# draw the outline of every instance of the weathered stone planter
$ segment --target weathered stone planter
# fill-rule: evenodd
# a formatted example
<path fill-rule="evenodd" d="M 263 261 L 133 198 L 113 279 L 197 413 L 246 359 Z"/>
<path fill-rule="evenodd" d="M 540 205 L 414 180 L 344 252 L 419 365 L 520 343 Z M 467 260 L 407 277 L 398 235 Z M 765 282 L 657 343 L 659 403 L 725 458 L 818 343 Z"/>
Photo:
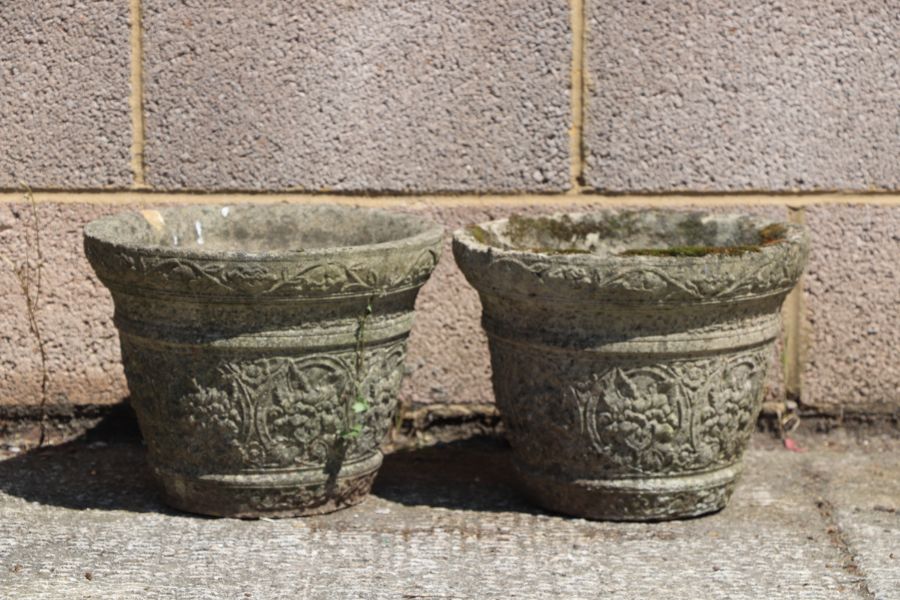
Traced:
<path fill-rule="evenodd" d="M 775 337 L 780 333 L 780 306 L 802 272 L 808 245 L 801 227 L 744 216 L 677 212 L 647 211 L 563 215 L 534 219 L 515 217 L 474 226 L 455 233 L 454 253 L 459 266 L 482 298 L 484 327 L 489 337 L 496 397 L 514 452 L 516 468 L 527 491 L 541 504 L 553 510 L 589 518 L 625 520 L 653 520 L 699 515 L 725 506 L 741 469 L 741 459 L 758 413 Z"/>
<path fill-rule="evenodd" d="M 391 424 L 416 295 L 439 259 L 442 228 L 417 217 L 357 208 L 285 205 L 229 207 L 194 206 L 116 215 L 91 222 L 85 229 L 85 251 L 98 277 L 112 292 L 130 396 L 148 447 L 148 459 L 169 504 L 188 511 L 239 517 L 304 515 L 331 511 L 363 500 L 383 459 L 379 447 Z"/>

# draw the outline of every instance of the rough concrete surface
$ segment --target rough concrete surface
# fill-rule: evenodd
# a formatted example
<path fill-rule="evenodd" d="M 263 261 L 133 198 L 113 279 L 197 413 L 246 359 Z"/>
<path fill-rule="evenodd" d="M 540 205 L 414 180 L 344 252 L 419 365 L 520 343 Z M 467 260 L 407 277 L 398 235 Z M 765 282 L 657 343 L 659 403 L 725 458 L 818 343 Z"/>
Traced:
<path fill-rule="evenodd" d="M 470 0 L 380 0 L 373 2 L 318 0 L 303 3 L 275 0 L 224 6 L 211 2 L 184 3 L 176 0 L 145 0 L 143 4 L 147 180 L 153 187 L 166 189 L 449 190 L 558 190 L 568 187 L 570 54 L 569 5 L 565 0 L 505 0 L 487 3 Z"/>
<path fill-rule="evenodd" d="M 900 559 L 897 440 L 832 449 L 825 444 L 806 453 L 793 453 L 759 437 L 748 457 L 746 472 L 729 506 L 720 513 L 698 519 L 650 524 L 616 524 L 567 518 L 538 511 L 519 493 L 509 475 L 508 450 L 498 443 L 470 442 L 388 455 L 372 497 L 358 507 L 325 516 L 305 519 L 247 521 L 203 518 L 173 511 L 160 503 L 144 463 L 144 450 L 135 443 L 80 442 L 11 457 L 0 465 L 0 598 L 343 598 L 770 598 L 775 599 L 896 598 L 897 563 Z M 859 472 L 882 474 L 876 479 L 856 477 Z"/>
<path fill-rule="evenodd" d="M 812 238 L 813 249 L 805 282 L 805 300 L 807 307 L 807 332 L 809 348 L 801 398 L 805 404 L 839 411 L 841 406 L 853 409 L 900 414 L 900 207 L 856 206 L 815 206 L 806 209 L 806 219 Z"/>
<path fill-rule="evenodd" d="M 112 322 L 113 308 L 110 296 L 92 273 L 82 251 L 82 226 L 97 216 L 115 211 L 116 207 L 82 204 L 38 204 L 42 252 L 46 264 L 42 271 L 42 290 L 37 312 L 37 320 L 47 350 L 49 381 L 49 404 L 57 405 L 109 403 L 118 401 L 127 394 L 119 353 L 118 340 Z M 40 358 L 35 339 L 28 328 L 26 304 L 19 283 L 4 260 L 0 265 L 0 387 L 0 407 L 36 405 L 40 400 L 41 374 Z M 30 206 L 25 204 L 0 205 L 0 253 L 18 267 L 24 263 L 27 247 L 26 236 L 31 239 L 32 274 L 35 266 L 34 225 Z"/>
<path fill-rule="evenodd" d="M 819 506 L 820 511 L 836 530 L 831 532 L 832 539 L 847 548 L 858 571 L 865 576 L 868 588 L 876 598 L 900 598 L 900 476 L 900 447 L 880 456 L 878 460 L 858 461 L 853 454 L 817 455 L 812 457 L 813 472 L 822 476 L 825 488 Z"/>
<path fill-rule="evenodd" d="M 416 409 L 424 407 L 444 415 L 463 416 L 470 411 L 488 411 L 493 402 L 487 342 L 480 325 L 481 309 L 477 293 L 469 286 L 455 264 L 449 246 L 449 234 L 456 228 L 517 213 L 532 214 L 600 208 L 601 204 L 585 206 L 438 206 L 422 204 L 402 209 L 429 217 L 446 227 L 445 248 L 439 264 L 417 299 L 415 324 L 410 335 L 405 377 L 400 396 L 405 406 Z M 81 228 L 95 217 L 121 210 L 133 210 L 139 206 L 107 206 L 88 204 L 41 204 L 40 211 L 47 262 L 46 302 L 39 313 L 48 342 L 52 397 L 71 404 L 108 403 L 124 397 L 127 391 L 120 363 L 119 342 L 112 324 L 112 303 L 108 293 L 96 279 L 82 253 Z M 0 405 L 33 405 L 37 402 L 40 379 L 38 357 L 28 333 L 22 297 L 6 266 L 0 266 L 0 312 L 4 326 L 0 331 Z M 19 263 L 24 253 L 23 235 L 29 219 L 23 205 L 0 207 L 0 232 L 0 249 Z M 769 398 L 784 397 L 780 362 L 772 364 L 769 388 Z M 754 212 L 778 219 L 786 218 L 785 208 L 736 206 L 717 209 Z"/>
<path fill-rule="evenodd" d="M 33 187 L 80 188 L 122 187 L 131 183 L 130 159 L 131 127 L 129 106 L 130 78 L 129 6 L 125 1 L 102 0 L 89 2 L 45 0 L 41 2 L 12 1 L 3 3 L 0 9 L 0 187 L 17 188 L 23 182 Z"/>
<path fill-rule="evenodd" d="M 900 70 L 896 69 L 900 46 L 900 12 L 895 2 L 880 0 L 806 0 L 753 3 L 730 0 L 707 2 L 617 2 L 586 0 L 586 113 L 584 126 L 587 154 L 586 181 L 592 187 L 613 191 L 729 190 L 900 189 L 900 102 Z"/>

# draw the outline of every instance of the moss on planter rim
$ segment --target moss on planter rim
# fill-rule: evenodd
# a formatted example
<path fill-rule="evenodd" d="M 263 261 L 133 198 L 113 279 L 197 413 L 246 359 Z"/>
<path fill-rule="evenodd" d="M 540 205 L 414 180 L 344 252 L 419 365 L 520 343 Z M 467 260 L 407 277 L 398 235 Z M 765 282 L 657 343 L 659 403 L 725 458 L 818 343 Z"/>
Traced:
<path fill-rule="evenodd" d="M 630 249 L 619 253 L 619 256 L 685 257 L 701 257 L 711 255 L 739 256 L 751 252 L 759 252 L 763 247 L 784 241 L 787 230 L 782 224 L 772 223 L 758 231 L 759 240 L 758 244 L 750 244 L 726 246 L 712 246 L 694 245 L 676 246 L 665 248 L 646 248 Z"/>
<path fill-rule="evenodd" d="M 628 257 L 633 256 L 672 257 L 699 257 L 711 255 L 719 255 L 738 256 L 750 252 L 759 252 L 760 247 L 757 245 L 739 245 L 735 246 L 677 246 L 665 248 L 643 248 L 627 250 L 619 253 L 618 256 Z"/>
<path fill-rule="evenodd" d="M 547 234 L 561 241 L 570 240 L 574 237 L 586 237 L 592 234 L 597 234 L 602 238 L 607 238 L 616 235 L 628 235 L 634 233 L 637 213 L 633 212 L 618 214 L 609 214 L 603 221 L 586 223 L 574 221 L 568 214 L 557 217 L 549 216 L 533 218 L 514 214 L 509 217 L 506 233 L 511 243 L 516 247 L 520 247 L 524 245 L 529 236 L 537 236 L 543 234 Z"/>
<path fill-rule="evenodd" d="M 551 255 L 568 255 L 591 254 L 593 253 L 589 250 L 574 248 L 555 248 L 538 247 L 534 248 L 530 248 L 529 251 L 535 253 Z"/>
<path fill-rule="evenodd" d="M 505 233 L 514 249 L 549 255 L 570 255 L 593 254 L 590 250 L 578 248 L 556 248 L 544 246 L 529 246 L 529 240 L 544 235 L 563 241 L 595 234 L 603 238 L 626 236 L 636 231 L 635 212 L 610 215 L 601 222 L 579 223 L 566 214 L 560 217 L 544 216 L 535 218 L 514 214 L 509 217 Z M 684 257 L 700 257 L 712 255 L 739 256 L 748 253 L 759 252 L 762 247 L 783 241 L 787 229 L 782 224 L 773 223 L 758 230 L 759 241 L 755 244 L 738 244 L 726 246 L 715 246 L 699 244 L 683 244 L 660 248 L 636 248 L 619 252 L 617 256 Z M 691 215 L 674 226 L 685 240 L 699 240 L 710 236 L 709 226 L 696 216 Z M 478 243 L 493 246 L 495 239 L 491 232 L 474 223 L 465 229 Z"/>
<path fill-rule="evenodd" d="M 491 236 L 485 229 L 478 225 L 472 224 L 466 228 L 467 232 L 478 242 L 485 245 L 491 245 Z"/>

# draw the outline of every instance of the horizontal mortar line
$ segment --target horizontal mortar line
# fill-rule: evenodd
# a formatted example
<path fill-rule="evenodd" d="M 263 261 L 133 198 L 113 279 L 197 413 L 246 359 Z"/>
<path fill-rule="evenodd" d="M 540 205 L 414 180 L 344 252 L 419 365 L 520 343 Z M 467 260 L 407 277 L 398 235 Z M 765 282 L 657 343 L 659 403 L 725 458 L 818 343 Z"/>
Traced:
<path fill-rule="evenodd" d="M 144 190 L 106 191 L 77 190 L 73 191 L 33 191 L 35 200 L 40 203 L 76 203 L 110 205 L 149 204 L 188 204 L 197 203 L 222 204 L 286 202 L 304 204 L 327 203 L 382 207 L 434 207 L 520 205 L 547 206 L 604 204 L 611 206 L 669 206 L 768 205 L 800 207 L 821 204 L 844 204 L 900 206 L 900 192 L 817 192 L 783 193 L 738 192 L 728 193 L 688 193 L 676 192 L 665 194 L 556 193 L 550 194 L 530 193 L 446 194 L 369 194 L 290 192 L 171 192 Z M 24 202 L 23 191 L 0 191 L 0 204 Z"/>

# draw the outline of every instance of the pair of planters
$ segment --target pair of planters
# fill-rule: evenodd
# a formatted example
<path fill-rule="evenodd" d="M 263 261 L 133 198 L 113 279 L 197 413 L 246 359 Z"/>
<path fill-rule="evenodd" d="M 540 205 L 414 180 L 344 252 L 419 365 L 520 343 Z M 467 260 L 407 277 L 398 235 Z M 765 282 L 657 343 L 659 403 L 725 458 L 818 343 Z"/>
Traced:
<path fill-rule="evenodd" d="M 85 251 L 100 280 L 112 291 L 126 375 L 152 468 L 169 504 L 191 512 L 240 517 L 305 515 L 326 512 L 359 502 L 368 492 L 383 458 L 379 449 L 392 421 L 416 295 L 439 260 L 443 231 L 439 226 L 413 216 L 357 208 L 260 206 L 188 207 L 116 215 L 93 222 L 85 228 Z M 455 260 L 481 296 L 492 361 L 494 389 L 522 484 L 540 505 L 568 514 L 602 519 L 662 519 L 701 514 L 723 508 L 732 491 L 760 404 L 773 341 L 779 332 L 781 302 L 800 276 L 808 247 L 798 226 L 765 222 L 748 216 L 651 211 L 501 219 L 455 232 Z"/>

